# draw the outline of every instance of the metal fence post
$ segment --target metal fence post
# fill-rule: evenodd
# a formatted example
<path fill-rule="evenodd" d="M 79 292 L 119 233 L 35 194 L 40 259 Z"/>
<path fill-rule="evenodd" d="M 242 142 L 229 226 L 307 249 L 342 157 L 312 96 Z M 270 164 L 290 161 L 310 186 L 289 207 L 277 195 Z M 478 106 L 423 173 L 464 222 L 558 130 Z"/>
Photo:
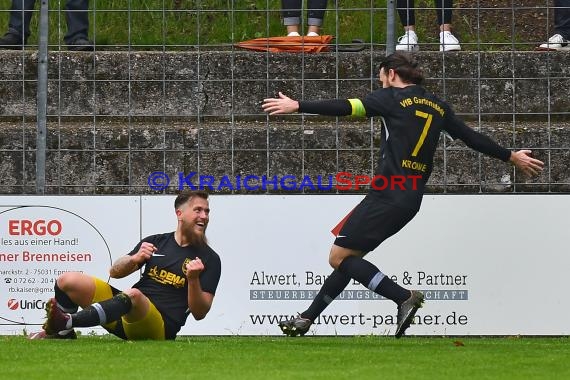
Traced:
<path fill-rule="evenodd" d="M 395 49 L 395 0 L 387 0 L 387 5 L 386 28 L 387 26 L 386 35 L 386 55 L 390 55 L 390 54 L 394 53 Z"/>
<path fill-rule="evenodd" d="M 37 130 L 36 153 L 36 194 L 45 194 L 46 151 L 47 129 L 47 79 L 48 57 L 48 21 L 49 13 L 48 0 L 42 0 L 41 2 L 39 26 L 38 59 L 37 100 Z"/>

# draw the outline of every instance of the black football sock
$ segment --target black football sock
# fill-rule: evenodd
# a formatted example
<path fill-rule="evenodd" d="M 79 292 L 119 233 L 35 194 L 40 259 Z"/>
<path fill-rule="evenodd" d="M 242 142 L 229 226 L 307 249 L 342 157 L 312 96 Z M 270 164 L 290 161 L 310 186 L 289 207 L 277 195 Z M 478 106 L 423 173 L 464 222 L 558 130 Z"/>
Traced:
<path fill-rule="evenodd" d="M 76 313 L 71 315 L 72 325 L 74 327 L 89 327 L 106 324 L 120 319 L 124 315 L 130 311 L 132 307 L 132 303 L 128 295 L 124 293 L 120 293 L 109 299 L 92 305 Z"/>
<path fill-rule="evenodd" d="M 394 301 L 399 305 L 408 299 L 411 295 L 411 291 L 406 289 L 399 285 L 387 276 L 384 276 L 374 291 L 379 294 L 385 297 Z"/>
<path fill-rule="evenodd" d="M 311 319 L 309 320 L 314 321 L 335 298 L 343 291 L 352 278 L 335 269 L 327 278 L 324 282 L 321 288 L 308 309 L 300 314 L 302 318 Z"/>
<path fill-rule="evenodd" d="M 59 288 L 56 281 L 54 288 L 55 294 L 55 298 L 59 308 L 66 313 L 75 313 L 78 309 L 78 305 L 73 302 L 66 293 Z"/>
<path fill-rule="evenodd" d="M 349 256 L 342 261 L 339 267 L 339 270 L 349 276 L 356 280 L 369 289 L 395 302 L 399 305 L 410 297 L 410 291 L 402 287 L 390 279 L 373 264 L 363 258 L 355 256 Z"/>

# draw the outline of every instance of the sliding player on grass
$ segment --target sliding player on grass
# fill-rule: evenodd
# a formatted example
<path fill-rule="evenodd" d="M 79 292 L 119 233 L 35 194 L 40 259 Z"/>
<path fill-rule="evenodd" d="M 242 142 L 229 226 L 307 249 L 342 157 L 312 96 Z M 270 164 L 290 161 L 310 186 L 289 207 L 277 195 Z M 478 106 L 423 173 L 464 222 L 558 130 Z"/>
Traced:
<path fill-rule="evenodd" d="M 441 131 L 446 131 L 451 137 L 461 139 L 472 149 L 505 162 L 509 161 L 519 170 L 528 175 L 536 175 L 543 170 L 543 162 L 531 157 L 529 149 L 512 152 L 500 146 L 489 138 L 473 130 L 456 117 L 449 105 L 420 86 L 424 77 L 414 58 L 406 53 L 397 52 L 384 59 L 380 66 L 379 79 L 383 88 L 371 93 L 363 99 L 338 99 L 315 101 L 297 101 L 279 93 L 279 97 L 264 99 L 262 107 L 269 115 L 288 114 L 298 112 L 335 116 L 382 116 L 382 142 L 374 178 L 397 180 L 395 186 L 386 187 L 384 183 L 373 183 L 367 195 L 356 207 L 339 230 L 330 252 L 329 263 L 334 269 L 321 288 L 309 308 L 295 318 L 279 323 L 281 330 L 288 336 L 305 335 L 312 323 L 323 311 L 345 288 L 352 278 L 373 291 L 395 302 L 398 310 L 395 337 L 401 337 L 412 321 L 424 298 L 421 292 L 408 290 L 393 281 L 373 264 L 363 258 L 367 254 L 401 229 L 415 216 L 420 207 L 426 184 L 433 169 L 433 158 Z M 413 182 L 402 178 L 417 178 Z"/>
<path fill-rule="evenodd" d="M 147 237 L 137 244 L 130 253 L 116 260 L 110 268 L 110 277 L 123 278 L 145 267 L 138 282 L 133 287 L 122 292 L 100 279 L 79 272 L 67 272 L 58 277 L 55 286 L 55 297 L 49 300 L 46 307 L 47 317 L 43 331 L 30 335 L 30 339 L 73 339 L 77 338 L 74 328 L 101 325 L 111 333 L 121 338 L 130 340 L 151 339 L 157 340 L 174 339 L 190 313 L 197 320 L 203 319 L 210 310 L 221 273 L 221 264 L 219 256 L 207 244 L 205 233 L 209 220 L 209 210 L 208 194 L 204 192 L 184 190 L 175 198 L 174 207 L 178 222 L 176 231 Z"/>

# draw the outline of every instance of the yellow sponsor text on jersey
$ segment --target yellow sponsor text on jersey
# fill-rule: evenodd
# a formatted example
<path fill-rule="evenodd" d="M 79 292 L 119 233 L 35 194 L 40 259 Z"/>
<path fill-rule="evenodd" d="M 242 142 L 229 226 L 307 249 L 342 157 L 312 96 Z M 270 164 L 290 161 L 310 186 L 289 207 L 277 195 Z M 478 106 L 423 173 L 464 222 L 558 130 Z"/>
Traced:
<path fill-rule="evenodd" d="M 425 172 L 427 169 L 427 164 L 415 161 L 409 160 L 402 160 L 402 167 L 408 169 L 416 170 L 418 171 Z"/>
<path fill-rule="evenodd" d="M 445 112 L 441 106 L 431 100 L 423 98 L 418 97 L 414 97 L 412 98 L 406 98 L 400 101 L 400 105 L 405 108 L 406 107 L 410 106 L 413 104 L 426 105 L 430 107 L 440 114 L 443 118 Z"/>
<path fill-rule="evenodd" d="M 162 284 L 172 285 L 177 288 L 185 287 L 186 278 L 178 275 L 174 273 L 168 271 L 164 269 L 159 270 L 156 266 L 149 270 L 149 277 L 158 282 Z"/>

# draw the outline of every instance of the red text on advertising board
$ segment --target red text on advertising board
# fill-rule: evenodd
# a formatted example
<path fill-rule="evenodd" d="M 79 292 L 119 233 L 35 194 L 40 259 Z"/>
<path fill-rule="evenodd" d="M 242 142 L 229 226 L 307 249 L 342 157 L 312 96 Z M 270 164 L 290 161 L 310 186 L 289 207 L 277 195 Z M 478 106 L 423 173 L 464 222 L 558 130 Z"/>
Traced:
<path fill-rule="evenodd" d="M 9 235 L 34 235 L 43 236 L 48 235 L 55 236 L 60 234 L 62 230 L 62 223 L 58 220 L 50 220 L 48 221 L 40 219 L 35 221 L 29 220 L 8 220 L 8 231 Z"/>

